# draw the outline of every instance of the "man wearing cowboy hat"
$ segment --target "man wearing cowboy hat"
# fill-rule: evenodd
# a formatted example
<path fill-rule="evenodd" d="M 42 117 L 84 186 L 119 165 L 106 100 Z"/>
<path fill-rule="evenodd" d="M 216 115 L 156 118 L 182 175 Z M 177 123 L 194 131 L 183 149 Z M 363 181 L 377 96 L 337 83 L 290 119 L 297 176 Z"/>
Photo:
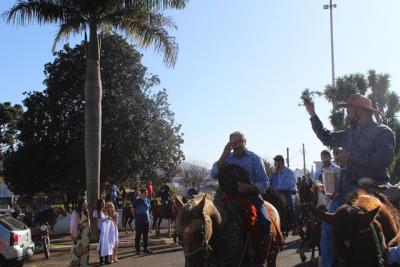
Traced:
<path fill-rule="evenodd" d="M 323 144 L 332 148 L 338 148 L 342 150 L 336 155 L 336 160 L 344 165 L 346 178 L 346 186 L 342 193 L 335 196 L 330 205 L 328 211 L 333 212 L 344 203 L 344 199 L 346 194 L 356 188 L 360 179 L 368 177 L 377 185 L 389 184 L 389 177 L 387 169 L 393 160 L 395 152 L 395 136 L 393 131 L 385 125 L 373 121 L 372 115 L 383 116 L 380 112 L 372 107 L 372 103 L 370 99 L 360 94 L 351 94 L 348 98 L 346 103 L 338 106 L 346 108 L 347 118 L 350 125 L 343 130 L 335 131 L 330 131 L 323 127 L 322 123 L 316 114 L 314 104 L 310 101 L 305 101 L 304 103 L 309 114 L 312 127 L 317 136 Z M 335 259 L 331 245 L 331 229 L 321 233 L 321 251 L 322 257 L 321 266 L 333 266 Z"/>

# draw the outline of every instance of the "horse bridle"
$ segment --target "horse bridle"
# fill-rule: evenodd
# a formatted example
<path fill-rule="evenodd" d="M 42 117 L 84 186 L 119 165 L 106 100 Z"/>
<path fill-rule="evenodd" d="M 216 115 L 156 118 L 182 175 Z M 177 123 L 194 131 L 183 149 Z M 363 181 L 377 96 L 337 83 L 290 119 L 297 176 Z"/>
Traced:
<path fill-rule="evenodd" d="M 385 260 L 384 259 L 384 251 L 385 247 L 382 243 L 378 236 L 378 233 L 375 226 L 373 222 L 371 222 L 368 228 L 365 229 L 358 232 L 360 234 L 372 231 L 373 235 L 378 257 L 378 263 L 383 266 Z"/>
<path fill-rule="evenodd" d="M 202 243 L 199 247 L 191 251 L 182 251 L 184 252 L 184 256 L 187 257 L 195 255 L 201 252 L 205 252 L 204 259 L 204 266 L 208 266 L 219 265 L 217 264 L 212 264 L 210 261 L 210 257 L 213 250 L 207 238 L 207 234 L 205 226 L 206 225 L 205 223 L 202 227 L 202 234 L 203 238 Z M 238 266 L 242 266 L 243 258 L 249 244 L 249 235 L 247 235 L 247 236 L 244 249 L 242 252 L 240 261 Z M 213 242 L 219 243 L 217 242 L 222 239 L 222 235 L 218 240 Z M 235 210 L 236 216 L 239 216 L 236 212 Z"/>
<path fill-rule="evenodd" d="M 202 237 L 203 235 L 202 243 L 199 247 L 191 251 L 185 251 L 184 249 L 184 256 L 187 257 L 192 256 L 200 252 L 205 252 L 206 254 L 206 259 L 211 253 L 212 249 L 210 245 L 209 244 L 207 237 L 207 233 L 205 227 L 205 223 L 202 227 Z"/>
<path fill-rule="evenodd" d="M 378 257 L 378 264 L 380 264 L 380 266 L 383 266 L 385 261 L 384 256 L 384 251 L 385 247 L 382 239 L 379 239 L 377 229 L 376 231 L 376 227 L 372 221 L 368 227 L 357 232 L 356 235 L 360 235 L 371 231 L 373 235 L 376 248 L 376 250 Z M 345 238 L 345 242 L 350 239 Z M 360 208 L 354 207 L 355 208 L 359 210 L 361 210 Z"/>

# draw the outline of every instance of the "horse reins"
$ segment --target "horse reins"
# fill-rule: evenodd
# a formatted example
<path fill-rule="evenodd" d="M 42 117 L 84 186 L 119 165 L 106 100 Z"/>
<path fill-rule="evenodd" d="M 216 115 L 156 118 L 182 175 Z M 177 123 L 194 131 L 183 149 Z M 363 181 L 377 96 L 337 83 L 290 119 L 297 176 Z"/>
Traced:
<path fill-rule="evenodd" d="M 359 234 L 363 234 L 368 232 L 371 231 L 373 235 L 374 241 L 376 246 L 376 250 L 378 257 L 378 262 L 382 267 L 384 264 L 384 245 L 381 241 L 378 236 L 378 233 L 374 224 L 374 222 L 371 222 L 369 226 L 366 228 L 356 233 Z M 361 209 L 357 207 L 353 207 L 359 210 L 361 210 Z"/>
<path fill-rule="evenodd" d="M 207 255 L 212 251 L 212 249 L 208 242 L 207 235 L 205 227 L 205 225 L 203 225 L 202 230 L 203 238 L 202 240 L 202 244 L 197 248 L 192 251 L 186 252 L 188 251 L 184 251 L 184 255 L 185 257 L 192 256 L 202 251 L 204 251 L 208 254 Z"/>

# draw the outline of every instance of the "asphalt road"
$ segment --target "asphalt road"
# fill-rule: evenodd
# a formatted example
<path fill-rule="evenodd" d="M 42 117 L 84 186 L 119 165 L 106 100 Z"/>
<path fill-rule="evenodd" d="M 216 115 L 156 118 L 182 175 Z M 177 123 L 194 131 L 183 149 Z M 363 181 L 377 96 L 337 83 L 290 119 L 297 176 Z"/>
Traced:
<path fill-rule="evenodd" d="M 128 247 L 120 248 L 118 257 L 120 261 L 108 266 L 125 267 L 140 266 L 153 267 L 157 267 L 161 266 L 166 267 L 184 267 L 184 258 L 181 246 L 175 246 L 171 245 L 172 241 L 165 237 L 162 239 L 167 241 L 163 244 L 159 244 L 155 242 L 150 248 L 155 252 L 151 255 L 142 255 L 138 256 L 134 255 L 134 251 L 133 247 Z M 286 241 L 286 244 L 283 250 L 279 253 L 278 266 L 283 267 L 296 267 L 317 266 L 316 262 L 309 262 L 301 263 L 299 255 L 296 250 L 300 244 L 298 237 L 289 236 Z M 68 250 L 63 252 L 51 252 L 51 259 L 45 261 L 43 253 L 36 254 L 31 259 L 26 262 L 24 266 L 29 267 L 55 267 L 68 266 L 69 262 L 69 254 Z M 90 256 L 91 262 L 90 266 L 99 266 L 98 257 L 95 250 L 90 250 Z M 307 260 L 309 260 L 311 253 L 306 252 Z"/>

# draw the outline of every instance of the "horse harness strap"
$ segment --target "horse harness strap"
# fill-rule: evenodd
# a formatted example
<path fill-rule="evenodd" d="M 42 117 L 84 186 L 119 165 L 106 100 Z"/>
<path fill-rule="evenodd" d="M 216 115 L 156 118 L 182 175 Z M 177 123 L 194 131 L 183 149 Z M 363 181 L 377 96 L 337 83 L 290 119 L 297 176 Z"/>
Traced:
<path fill-rule="evenodd" d="M 379 264 L 383 265 L 384 263 L 383 249 L 379 240 L 377 232 L 373 223 L 372 224 L 371 222 L 370 227 L 373 233 L 374 239 L 376 245 L 378 256 L 378 260 Z"/>
<path fill-rule="evenodd" d="M 188 251 L 184 251 L 184 255 L 185 257 L 192 256 L 202 251 L 205 251 L 207 255 L 212 251 L 212 249 L 208 242 L 207 235 L 205 228 L 205 226 L 203 226 L 203 232 L 202 230 L 203 236 L 202 245 L 201 245 L 196 249 L 195 249 L 192 251 L 186 252 Z"/>
<path fill-rule="evenodd" d="M 379 239 L 377 231 L 372 221 L 369 226 L 365 229 L 359 231 L 358 234 L 363 234 L 368 232 L 371 231 L 373 235 L 375 244 L 376 246 L 376 250 L 378 257 L 378 263 L 383 266 L 384 262 L 384 251 L 383 253 L 384 248 Z"/>

